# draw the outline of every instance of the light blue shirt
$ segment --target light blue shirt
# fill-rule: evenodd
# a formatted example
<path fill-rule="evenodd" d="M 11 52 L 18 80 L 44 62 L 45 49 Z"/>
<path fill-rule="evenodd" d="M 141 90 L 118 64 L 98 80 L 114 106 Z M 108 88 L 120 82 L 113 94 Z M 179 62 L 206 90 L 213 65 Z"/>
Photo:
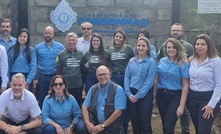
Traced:
<path fill-rule="evenodd" d="M 56 95 L 53 97 L 49 98 L 49 96 L 46 96 L 43 103 L 42 112 L 43 123 L 44 125 L 48 125 L 50 121 L 53 121 L 61 126 L 62 129 L 64 129 L 68 127 L 73 122 L 76 125 L 81 117 L 81 111 L 77 102 L 73 96 L 71 95 L 70 94 L 69 99 L 66 99 L 63 93 L 62 99 L 62 103 L 60 102 Z M 71 116 L 73 116 L 73 120 L 70 123 Z"/>
<path fill-rule="evenodd" d="M 7 54 L 5 48 L 5 47 L 0 45 L 0 74 L 2 81 L 2 85 L 0 86 L 5 87 L 7 87 L 8 79 L 7 72 L 8 74 L 8 59 Z"/>
<path fill-rule="evenodd" d="M 215 108 L 216 105 L 219 100 L 220 102 L 221 94 L 221 68 L 220 70 L 221 64 L 221 59 L 219 58 L 214 58 L 208 59 L 210 58 L 205 59 L 205 61 L 200 65 L 197 64 L 197 58 L 195 58 L 190 64 L 189 74 L 190 76 L 190 89 L 197 92 L 212 91 L 213 91 L 213 94 L 208 104 L 209 107 Z"/>
<path fill-rule="evenodd" d="M 16 44 L 17 39 L 11 36 L 9 38 L 7 42 L 4 41 L 1 35 L 0 37 L 0 45 L 4 46 L 6 50 L 6 53 L 8 51 L 9 47 L 10 47 Z"/>
<path fill-rule="evenodd" d="M 36 45 L 35 49 L 37 58 L 37 62 L 39 71 L 41 74 L 55 74 L 56 72 L 56 66 L 55 61 L 56 63 L 56 57 L 59 52 L 64 49 L 64 47 L 61 43 L 54 41 L 52 41 L 52 43 L 50 47 L 49 47 L 44 43 L 46 42 L 41 42 L 40 44 Z"/>
<path fill-rule="evenodd" d="M 158 89 L 162 88 L 172 90 L 182 90 L 183 86 L 182 85 L 182 79 L 185 78 L 189 78 L 189 64 L 186 62 L 184 62 L 182 66 L 178 65 L 175 61 L 171 62 L 168 57 L 165 57 L 161 58 L 158 64 L 157 70 L 158 76 Z"/>
<path fill-rule="evenodd" d="M 152 57 L 155 61 L 156 59 L 156 54 L 157 56 L 156 51 L 156 49 L 154 45 L 150 45 L 150 49 L 151 59 Z M 136 52 L 135 51 L 135 46 L 133 50 L 135 55 Z"/>
<path fill-rule="evenodd" d="M 24 50 L 26 49 L 26 44 L 21 51 L 20 49 L 20 51 L 18 56 L 15 60 L 13 64 L 13 60 L 14 50 L 10 50 L 8 53 L 9 61 L 9 72 L 15 72 L 28 73 L 26 80 L 26 82 L 31 83 L 35 77 L 36 75 L 36 65 L 37 67 L 36 55 L 35 51 L 33 47 L 30 47 L 31 61 L 32 62 L 28 63 L 26 58 L 26 54 Z"/>
<path fill-rule="evenodd" d="M 110 88 L 110 84 L 111 82 L 109 79 L 109 81 L 105 88 L 102 89 L 101 85 L 99 83 L 99 90 L 98 94 L 96 110 L 97 110 L 97 115 L 99 123 L 103 123 L 105 120 L 104 109 L 105 103 L 106 97 L 107 99 L 108 90 L 113 90 L 108 88 Z M 114 108 L 118 110 L 120 110 L 125 109 L 126 105 L 126 98 L 124 93 L 122 87 L 118 85 L 117 87 L 115 96 L 114 101 Z M 85 106 L 88 108 L 89 108 L 90 104 L 91 96 L 91 92 L 92 88 L 91 88 L 88 93 L 83 104 Z M 103 89 L 104 91 L 104 92 L 102 91 Z"/>
<path fill-rule="evenodd" d="M 142 61 L 138 61 L 138 56 L 135 57 L 130 59 L 125 72 L 124 84 L 125 92 L 128 97 L 132 94 L 130 90 L 130 88 L 134 88 L 138 90 L 138 92 L 134 95 L 137 100 L 144 97 L 152 87 L 154 83 L 156 72 L 156 65 L 155 61 L 147 56 L 144 57 Z"/>

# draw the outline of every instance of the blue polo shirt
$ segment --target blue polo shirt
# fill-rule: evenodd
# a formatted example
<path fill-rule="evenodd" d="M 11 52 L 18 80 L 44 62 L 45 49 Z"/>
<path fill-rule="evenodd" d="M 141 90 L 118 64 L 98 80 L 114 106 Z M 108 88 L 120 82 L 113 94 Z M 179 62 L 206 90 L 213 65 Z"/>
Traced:
<path fill-rule="evenodd" d="M 134 88 L 138 90 L 138 92 L 134 95 L 137 100 L 144 97 L 152 87 L 154 83 L 156 72 L 156 65 L 155 61 L 151 58 L 147 56 L 145 56 L 141 62 L 138 59 L 138 55 L 130 60 L 127 66 L 125 73 L 124 84 L 125 92 L 128 97 L 132 94 L 130 90 L 130 88 Z"/>
<path fill-rule="evenodd" d="M 9 72 L 15 72 L 28 73 L 26 80 L 26 82 L 31 83 L 35 77 L 36 75 L 36 65 L 37 67 L 36 59 L 36 55 L 35 51 L 33 47 L 30 47 L 31 61 L 29 64 L 26 59 L 26 54 L 24 52 L 25 48 L 26 50 L 26 45 L 25 45 L 22 50 L 21 49 L 17 58 L 16 58 L 14 62 L 13 63 L 14 50 L 10 50 L 8 53 L 9 67 Z"/>
<path fill-rule="evenodd" d="M 57 54 L 62 50 L 64 49 L 64 47 L 61 43 L 54 41 L 52 41 L 52 43 L 50 47 L 49 47 L 44 43 L 46 42 L 41 42 L 40 44 L 36 45 L 35 49 L 37 57 L 38 68 L 40 73 L 43 74 L 55 74 L 56 72 L 56 67 L 55 63 Z"/>
<path fill-rule="evenodd" d="M 103 93 L 100 83 L 99 86 L 99 90 L 98 94 L 96 110 L 97 110 L 97 115 L 99 123 L 103 123 L 105 120 L 104 110 L 105 100 L 107 96 L 110 85 L 110 81 L 111 83 L 110 79 L 109 81 L 105 88 L 104 87 L 104 91 Z M 114 108 L 120 110 L 125 109 L 126 105 L 126 97 L 122 88 L 118 85 L 117 87 L 115 96 L 114 101 Z M 90 105 L 91 96 L 91 92 L 92 88 L 91 87 L 84 101 L 83 105 L 87 107 L 88 109 Z"/>
<path fill-rule="evenodd" d="M 14 37 L 10 36 L 7 42 L 4 41 L 1 35 L 0 37 L 0 45 L 3 45 L 6 49 L 6 53 L 8 51 L 9 47 L 10 47 L 16 44 L 17 39 Z"/>
<path fill-rule="evenodd" d="M 163 57 L 158 64 L 157 70 L 158 76 L 158 89 L 163 88 L 171 90 L 182 90 L 182 79 L 185 78 L 189 78 L 189 64 L 186 62 L 184 62 L 182 66 L 178 65 L 175 61 L 171 62 L 168 57 Z"/>

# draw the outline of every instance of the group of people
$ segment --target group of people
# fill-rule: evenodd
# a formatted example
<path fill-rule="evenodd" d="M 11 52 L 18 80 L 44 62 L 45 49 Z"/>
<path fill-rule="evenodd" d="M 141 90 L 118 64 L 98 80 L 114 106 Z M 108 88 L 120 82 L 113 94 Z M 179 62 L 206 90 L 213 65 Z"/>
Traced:
<path fill-rule="evenodd" d="M 171 37 L 166 40 L 157 53 L 154 45 L 151 45 L 149 39 L 149 33 L 146 29 L 142 29 L 138 32 L 135 47 L 133 48 L 125 43 L 126 39 L 126 35 L 123 29 L 117 29 L 113 36 L 113 45 L 107 51 L 104 47 L 104 41 L 99 33 L 92 33 L 93 25 L 89 22 L 82 22 L 81 27 L 83 36 L 79 38 L 75 33 L 71 32 L 66 35 L 66 46 L 54 40 L 54 28 L 48 25 L 43 31 L 44 41 L 38 44 L 34 48 L 30 44 L 30 35 L 26 28 L 19 29 L 17 39 L 9 35 L 12 28 L 10 19 L 2 19 L 0 22 L 0 68 L 1 77 L 0 114 L 0 133 L 13 134 L 36 133 L 53 134 L 71 134 L 75 132 L 78 134 L 102 134 L 106 133 L 111 134 L 126 134 L 129 120 L 131 121 L 134 134 L 152 134 L 151 120 L 152 116 L 153 105 L 157 105 L 162 121 L 163 134 L 173 134 L 175 125 L 180 116 L 181 122 L 182 134 L 189 134 L 190 116 L 197 134 L 209 134 L 219 109 L 221 93 L 220 87 L 221 73 L 219 67 L 221 60 L 210 37 L 204 34 L 197 35 L 193 45 L 181 39 L 184 33 L 183 26 L 179 23 L 173 24 L 170 28 L 170 33 Z M 37 73 L 38 82 L 35 97 L 32 93 L 33 81 Z M 82 104 L 82 89 L 84 88 L 86 92 L 86 98 Z"/>

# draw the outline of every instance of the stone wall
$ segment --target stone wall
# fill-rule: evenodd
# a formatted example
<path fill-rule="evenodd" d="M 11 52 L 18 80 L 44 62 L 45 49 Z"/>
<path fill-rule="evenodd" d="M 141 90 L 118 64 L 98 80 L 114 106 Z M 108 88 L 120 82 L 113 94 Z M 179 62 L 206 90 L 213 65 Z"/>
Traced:
<path fill-rule="evenodd" d="M 12 22 L 13 31 L 10 33 L 14 36 L 16 36 L 18 29 L 17 30 L 18 24 L 17 22 L 18 18 L 17 7 L 18 3 L 17 5 L 18 1 L 16 0 L 1 0 L 0 3 L 0 19 L 3 18 L 9 18 L 11 19 L 13 23 Z"/>
<path fill-rule="evenodd" d="M 168 34 L 169 30 L 168 30 L 171 24 L 172 0 L 66 0 L 72 8 L 77 14 L 77 19 L 83 17 L 88 17 L 93 14 L 117 14 L 117 15 L 121 14 L 125 15 L 126 14 L 136 14 L 136 18 L 148 18 L 148 25 L 145 27 L 149 30 L 151 38 L 151 42 L 157 46 L 164 42 Z M 68 32 L 74 32 L 80 36 L 81 36 L 81 30 L 79 25 L 76 21 L 69 31 L 63 32 L 59 31 L 50 20 L 50 13 L 54 10 L 61 0 L 29 0 L 29 8 L 28 6 L 29 14 L 29 27 L 31 34 L 32 45 L 35 45 L 43 40 L 42 35 L 43 30 L 47 25 L 51 25 L 55 27 L 56 31 L 55 40 L 65 43 L 65 37 Z M 112 46 L 112 37 L 113 33 L 101 33 L 103 37 L 106 46 Z M 134 47 L 136 33 L 129 33 L 127 36 L 127 43 Z M 102 26 L 94 25 L 94 29 L 98 30 L 107 29 L 105 30 L 111 29 L 115 29 L 119 26 Z M 138 31 L 142 26 L 120 26 L 122 28 L 125 30 L 129 29 Z"/>
<path fill-rule="evenodd" d="M 32 46 L 34 46 L 43 40 L 43 31 L 46 26 L 50 25 L 55 27 L 55 40 L 56 40 L 65 44 L 65 37 L 68 32 L 74 32 L 80 36 L 81 36 L 81 31 L 78 20 L 81 18 L 85 18 L 90 17 L 96 18 L 96 15 L 101 14 L 107 14 L 106 18 L 111 17 L 110 15 L 117 15 L 114 17 L 121 15 L 126 16 L 133 15 L 129 17 L 133 19 L 148 18 L 148 25 L 144 27 L 149 30 L 151 39 L 151 43 L 155 45 L 157 48 L 165 41 L 168 36 L 169 28 L 171 24 L 172 8 L 172 0 L 66 0 L 74 11 L 77 13 L 77 22 L 74 23 L 69 31 L 63 32 L 57 29 L 50 19 L 50 14 L 58 5 L 62 0 L 28 0 L 28 17 L 29 29 L 31 36 L 31 40 Z M 13 22 L 13 28 L 12 35 L 15 36 L 18 30 L 17 17 L 18 19 L 17 6 L 18 0 L 0 0 L 0 18 L 10 18 Z M 110 30 L 114 30 L 119 27 L 123 28 L 125 30 L 134 32 L 127 33 L 127 43 L 134 47 L 135 41 L 136 31 L 143 27 L 139 25 L 112 26 L 108 25 L 98 25 L 94 24 L 94 30 L 97 31 L 101 30 L 105 31 Z M 112 46 L 112 40 L 113 32 L 109 32 L 107 33 L 103 32 L 102 35 L 104 42 L 105 46 Z"/>

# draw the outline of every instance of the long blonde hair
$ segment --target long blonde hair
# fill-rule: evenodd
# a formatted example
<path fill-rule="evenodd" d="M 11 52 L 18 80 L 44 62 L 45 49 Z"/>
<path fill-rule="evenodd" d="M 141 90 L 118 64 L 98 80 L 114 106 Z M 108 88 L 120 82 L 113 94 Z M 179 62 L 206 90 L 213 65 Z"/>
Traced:
<path fill-rule="evenodd" d="M 167 46 L 168 42 L 171 42 L 174 46 L 175 50 L 176 48 L 177 53 L 175 59 L 178 65 L 182 66 L 184 62 L 187 62 L 187 59 L 184 47 L 181 45 L 180 41 L 176 40 L 178 39 L 172 38 L 168 38 L 165 45 L 166 56 L 168 56 L 167 51 Z"/>

